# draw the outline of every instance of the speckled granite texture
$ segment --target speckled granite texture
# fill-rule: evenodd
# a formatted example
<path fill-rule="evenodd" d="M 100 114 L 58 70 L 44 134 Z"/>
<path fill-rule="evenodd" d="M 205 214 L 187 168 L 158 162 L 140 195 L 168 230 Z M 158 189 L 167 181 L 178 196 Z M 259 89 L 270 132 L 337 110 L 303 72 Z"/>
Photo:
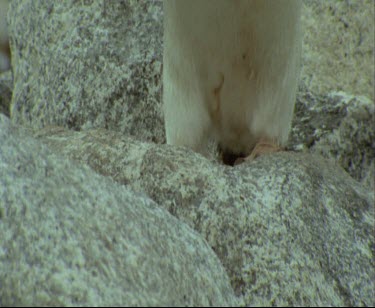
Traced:
<path fill-rule="evenodd" d="M 162 42 L 162 2 L 142 0 L 113 1 L 95 0 L 88 1 L 12 0 L 9 17 L 14 85 L 10 73 L 0 76 L 0 112 L 11 118 L 0 115 L 0 229 L 0 265 L 0 305 L 183 305 L 374 306 L 374 171 L 375 141 L 373 88 L 374 9 L 372 0 L 324 1 L 306 0 L 303 15 L 305 29 L 302 76 L 288 148 L 294 153 L 276 153 L 232 168 L 218 163 L 214 156 L 207 159 L 189 150 L 165 145 L 161 100 Z"/>
<path fill-rule="evenodd" d="M 301 91 L 295 110 L 289 142 L 289 149 L 296 151 L 301 151 L 321 154 L 324 157 L 341 166 L 354 178 L 358 180 L 374 192 L 375 167 L 374 163 L 375 153 L 375 103 L 365 96 L 359 96 L 349 95 L 343 92 L 331 92 L 325 95 L 315 95 L 308 91 Z"/>
<path fill-rule="evenodd" d="M 128 137 L 123 137 L 118 133 L 101 130 L 82 132 L 73 132 L 55 128 L 47 128 L 34 135 L 55 152 L 87 164 L 99 173 L 112 177 L 117 182 L 129 186 L 135 191 L 147 195 L 174 215 L 204 236 L 223 263 L 229 274 L 236 294 L 240 295 L 246 305 L 315 306 L 369 305 L 374 295 L 372 280 L 374 273 L 372 262 L 374 240 L 372 236 L 374 197 L 371 193 L 340 168 L 320 157 L 309 154 L 282 153 L 262 157 L 252 163 L 231 167 L 213 163 L 192 151 L 140 142 Z"/>
<path fill-rule="evenodd" d="M 0 115 L 0 297 L 0 307 L 19 306 L 216 306 L 229 306 L 237 304 L 228 276 L 214 253 L 201 236 L 186 225 L 169 214 L 146 196 L 137 195 L 128 188 L 95 173 L 90 169 L 54 155 L 44 146 L 10 123 L 9 119 Z"/>
<path fill-rule="evenodd" d="M 8 30 L 7 23 L 7 15 L 9 4 L 8 0 L 0 0 L 0 74 L 5 71 L 9 70 L 10 68 L 9 44 Z"/>
<path fill-rule="evenodd" d="M 302 82 L 311 91 L 321 94 L 333 91 L 343 91 L 356 95 L 364 95 L 374 100 L 374 58 L 375 8 L 373 0 L 352 0 L 340 1 L 330 0 L 326 1 L 316 0 L 304 0 L 305 6 L 302 21 L 305 30 L 303 52 Z"/>
<path fill-rule="evenodd" d="M 12 72 L 10 71 L 6 71 L 8 72 L 0 73 L 0 113 L 10 117 L 10 107 L 12 95 L 13 83 Z"/>
<path fill-rule="evenodd" d="M 51 124 L 64 126 L 73 129 L 83 129 L 93 127 L 103 127 L 129 134 L 146 141 L 164 142 L 163 120 L 161 104 L 161 78 L 162 14 L 160 1 L 32 1 L 16 0 L 11 3 L 10 31 L 15 83 L 12 107 L 12 120 L 18 123 L 31 124 L 38 127 Z"/>

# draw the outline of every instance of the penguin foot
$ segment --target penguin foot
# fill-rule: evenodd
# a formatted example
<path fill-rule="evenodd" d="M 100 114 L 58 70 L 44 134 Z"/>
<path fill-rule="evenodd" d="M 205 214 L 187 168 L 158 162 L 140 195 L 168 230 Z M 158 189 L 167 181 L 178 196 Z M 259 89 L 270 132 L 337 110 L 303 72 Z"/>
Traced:
<path fill-rule="evenodd" d="M 252 151 L 250 155 L 246 157 L 241 157 L 236 159 L 234 165 L 237 165 L 247 161 L 252 161 L 258 157 L 262 155 L 278 152 L 282 151 L 285 149 L 278 145 L 276 141 L 268 138 L 261 138 L 255 146 Z"/>

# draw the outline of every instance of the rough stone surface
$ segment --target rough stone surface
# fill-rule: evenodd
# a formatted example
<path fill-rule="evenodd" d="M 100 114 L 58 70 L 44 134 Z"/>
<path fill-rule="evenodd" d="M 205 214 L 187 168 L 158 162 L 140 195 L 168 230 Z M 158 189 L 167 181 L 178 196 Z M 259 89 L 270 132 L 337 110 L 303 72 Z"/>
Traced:
<path fill-rule="evenodd" d="M 220 165 L 186 149 L 140 142 L 113 132 L 103 130 L 72 132 L 57 128 L 47 128 L 34 135 L 55 151 L 91 166 L 94 170 L 147 195 L 182 221 L 188 224 L 204 236 L 221 260 L 229 274 L 236 293 L 246 305 L 307 306 L 351 306 L 372 305 L 374 297 L 373 269 L 374 247 L 373 229 L 374 225 L 374 196 L 371 191 L 350 177 L 345 171 L 319 156 L 310 154 L 281 153 L 262 157 L 253 162 L 233 167 Z"/>
<path fill-rule="evenodd" d="M 375 191 L 375 106 L 371 100 L 364 96 L 355 96 L 347 94 L 343 92 L 332 92 L 325 95 L 315 95 L 306 90 L 298 99 L 296 106 L 289 143 L 289 148 L 296 151 L 308 151 L 314 153 L 318 153 L 343 167 L 351 176 Z"/>
<path fill-rule="evenodd" d="M 228 277 L 218 259 L 206 242 L 194 231 L 159 207 L 146 196 L 141 196 L 107 178 L 98 175 L 88 168 L 53 154 L 44 146 L 12 125 L 4 115 L 0 116 L 0 306 L 160 306 L 232 306 L 237 304 Z"/>
<path fill-rule="evenodd" d="M 7 26 L 7 20 L 8 4 L 8 0 L 0 0 L 0 74 L 5 71 L 9 70 L 10 66 L 9 44 L 9 40 Z"/>
<path fill-rule="evenodd" d="M 3 114 L 10 118 L 10 109 L 12 93 L 13 85 L 13 80 L 11 71 L 6 71 L 8 72 L 0 73 L 0 114 Z"/>
<path fill-rule="evenodd" d="M 375 29 L 375 8 L 373 0 L 352 0 L 340 1 L 330 0 L 326 1 L 316 0 L 304 0 L 305 5 L 302 23 L 304 28 L 303 63 L 301 81 L 310 91 L 320 94 L 335 91 L 343 91 L 357 95 L 365 95 L 374 101 L 374 76 L 375 62 L 374 51 L 375 41 L 374 37 Z"/>
<path fill-rule="evenodd" d="M 160 1 L 104 1 L 72 1 L 14 0 L 10 6 L 10 32 L 14 77 L 16 82 L 12 106 L 12 120 L 19 123 L 28 124 L 38 127 L 52 124 L 77 129 L 96 127 L 106 128 L 132 135 L 144 141 L 164 142 L 163 118 L 161 104 L 161 78 L 162 14 Z"/>

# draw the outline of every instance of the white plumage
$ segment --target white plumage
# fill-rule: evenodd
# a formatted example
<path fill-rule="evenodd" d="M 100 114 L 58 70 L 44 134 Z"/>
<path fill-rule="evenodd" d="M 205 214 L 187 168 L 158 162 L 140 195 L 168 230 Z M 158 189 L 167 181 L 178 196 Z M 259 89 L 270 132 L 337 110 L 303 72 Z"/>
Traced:
<path fill-rule="evenodd" d="M 265 140 L 282 147 L 286 143 L 290 129 L 296 94 L 299 72 L 301 43 L 300 14 L 300 0 L 164 0 L 164 36 L 163 93 L 166 135 L 168 144 L 187 146 L 199 152 L 204 152 L 209 139 L 214 138 L 224 152 L 228 152 L 241 156 L 249 155 L 259 141 Z"/>

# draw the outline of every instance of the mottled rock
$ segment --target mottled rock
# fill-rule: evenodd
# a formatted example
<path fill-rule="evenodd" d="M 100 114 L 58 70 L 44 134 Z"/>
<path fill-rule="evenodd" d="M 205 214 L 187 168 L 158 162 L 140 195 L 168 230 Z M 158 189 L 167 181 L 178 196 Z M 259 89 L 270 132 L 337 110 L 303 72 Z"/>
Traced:
<path fill-rule="evenodd" d="M 13 85 L 13 80 L 11 71 L 7 71 L 7 72 L 0 73 L 0 114 L 3 114 L 10 118 L 10 109 L 12 93 Z"/>
<path fill-rule="evenodd" d="M 298 151 L 302 150 L 320 154 L 334 163 L 338 164 L 342 167 L 354 178 L 366 185 L 374 191 L 375 167 L 375 105 L 371 100 L 364 96 L 355 96 L 342 92 L 333 92 L 326 95 L 317 95 L 305 90 L 300 96 L 296 105 L 295 111 L 289 143 L 289 148 Z"/>
<path fill-rule="evenodd" d="M 339 167 L 317 155 L 307 154 L 280 153 L 261 157 L 253 162 L 240 165 L 233 168 L 212 162 L 197 154 L 186 149 L 140 142 L 113 132 L 102 130 L 74 132 L 48 128 L 35 134 L 54 151 L 89 165 L 98 172 L 114 179 L 149 197 L 204 236 L 221 260 L 230 275 L 232 286 L 246 305 L 307 306 L 351 306 L 372 305 L 374 297 L 373 268 L 374 249 L 373 226 L 374 196 L 371 191 L 353 179 Z"/>
<path fill-rule="evenodd" d="M 350 0 L 342 1 L 328 0 L 324 1 L 316 0 L 304 0 L 304 6 L 302 22 L 304 30 L 303 59 L 303 64 L 301 78 L 301 83 L 311 91 L 320 95 L 335 91 L 343 91 L 357 95 L 365 95 L 374 101 L 374 77 L 375 61 L 374 54 L 375 8 L 373 0 Z"/>
<path fill-rule="evenodd" d="M 161 104 L 161 78 L 162 14 L 160 1 L 74 1 L 14 0 L 10 6 L 10 33 L 15 85 L 15 89 L 12 107 L 12 120 L 18 123 L 29 124 L 36 127 L 48 125 L 59 125 L 76 130 L 94 127 L 108 128 L 134 136 L 142 140 L 164 143 L 163 118 Z"/>
<path fill-rule="evenodd" d="M 98 175 L 88 168 L 53 154 L 44 146 L 11 124 L 5 116 L 0 116 L 0 306 L 172 306 L 232 306 L 237 304 L 227 275 L 216 255 L 198 234 L 145 196 L 138 195 L 108 178 Z"/>
<path fill-rule="evenodd" d="M 9 4 L 8 0 L 0 0 L 0 74 L 5 71 L 9 70 L 10 66 L 9 41 L 7 25 L 7 20 L 8 4 Z"/>

